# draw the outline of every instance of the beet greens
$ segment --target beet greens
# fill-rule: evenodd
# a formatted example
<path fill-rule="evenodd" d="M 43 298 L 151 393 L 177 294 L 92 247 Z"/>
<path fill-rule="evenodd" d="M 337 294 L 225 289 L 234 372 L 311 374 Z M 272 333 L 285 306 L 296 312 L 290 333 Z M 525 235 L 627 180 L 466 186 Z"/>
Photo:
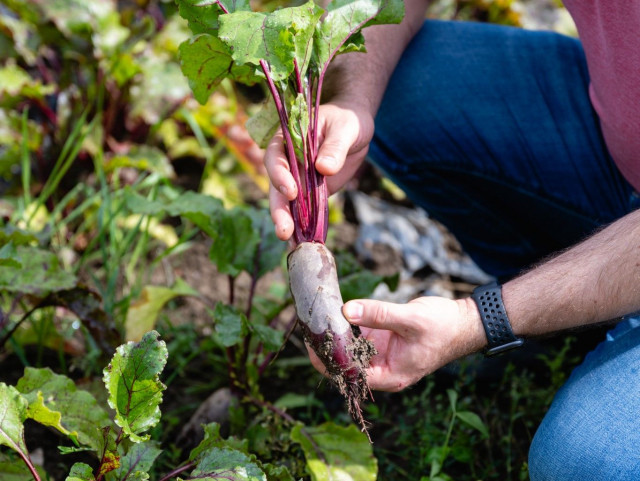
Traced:
<path fill-rule="evenodd" d="M 180 47 L 181 66 L 198 100 L 204 103 L 224 77 L 247 85 L 266 81 L 273 102 L 269 108 L 277 113 L 274 119 L 258 127 L 271 132 L 278 121 L 283 133 L 285 152 L 298 187 L 298 197 L 290 204 L 295 227 L 294 239 L 297 243 L 305 241 L 324 242 L 327 234 L 327 189 L 325 179 L 313 168 L 318 152 L 318 119 L 316 114 L 320 103 L 323 80 L 330 62 L 338 54 L 365 50 L 361 29 L 372 24 L 397 23 L 403 18 L 404 6 L 402 0 L 338 0 L 330 3 L 323 18 L 324 10 L 310 1 L 302 6 L 283 8 L 270 13 L 252 11 L 247 0 L 205 2 L 201 0 L 178 0 L 181 15 L 186 18 L 195 35 Z"/>

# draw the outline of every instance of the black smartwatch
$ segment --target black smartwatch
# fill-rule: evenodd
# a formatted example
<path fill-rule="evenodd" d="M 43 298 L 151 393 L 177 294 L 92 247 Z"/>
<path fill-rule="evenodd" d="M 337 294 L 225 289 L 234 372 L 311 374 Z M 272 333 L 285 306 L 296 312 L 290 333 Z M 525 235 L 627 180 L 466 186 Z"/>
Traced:
<path fill-rule="evenodd" d="M 523 346 L 524 340 L 515 336 L 513 332 L 503 303 L 501 294 L 502 288 L 497 282 L 477 287 L 472 294 L 472 298 L 475 302 L 478 308 L 488 342 L 488 344 L 484 352 L 485 356 L 493 356 Z"/>

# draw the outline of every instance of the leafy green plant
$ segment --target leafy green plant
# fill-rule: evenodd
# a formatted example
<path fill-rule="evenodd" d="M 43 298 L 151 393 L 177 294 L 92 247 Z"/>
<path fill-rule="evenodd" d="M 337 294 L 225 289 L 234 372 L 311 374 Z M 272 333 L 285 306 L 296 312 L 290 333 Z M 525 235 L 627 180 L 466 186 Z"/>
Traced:
<path fill-rule="evenodd" d="M 9 464 L 10 456 L 0 453 L 0 474 L 14 476 L 10 479 L 44 479 L 43 473 L 32 462 L 24 437 L 24 422 L 29 419 L 57 431 L 73 445 L 58 448 L 66 454 L 88 451 L 96 456 L 97 464 L 75 463 L 70 470 L 66 481 L 122 481 L 136 479 L 149 479 L 153 464 L 162 452 L 157 442 L 151 439 L 149 432 L 161 419 L 160 405 L 166 386 L 159 380 L 167 359 L 167 348 L 156 332 L 151 330 L 137 343 L 131 342 L 119 347 L 104 372 L 103 380 L 109 406 L 113 412 L 113 420 L 88 391 L 78 389 L 70 379 L 45 368 L 27 368 L 15 387 L 0 382 L 0 444 L 8 447 L 24 461 L 25 470 L 20 470 Z M 376 465 L 370 446 L 355 427 L 343 428 L 331 423 L 309 429 L 282 413 L 291 423 L 291 441 L 301 446 L 307 458 L 307 464 L 313 479 L 323 479 L 341 474 L 357 480 L 375 480 Z M 222 439 L 219 425 L 210 424 L 204 427 L 204 439 L 191 452 L 183 464 L 159 479 L 214 479 L 290 481 L 294 479 L 286 467 L 262 462 L 250 452 L 248 441 L 235 438 Z M 178 477 L 190 472 L 186 478 Z"/>
<path fill-rule="evenodd" d="M 471 411 L 458 411 L 458 393 L 452 389 L 447 389 L 447 396 L 449 401 L 451 412 L 450 420 L 448 424 L 445 438 L 442 445 L 435 446 L 428 452 L 427 457 L 430 461 L 430 473 L 428 477 L 422 477 L 420 481 L 447 481 L 453 479 L 442 471 L 443 466 L 450 454 L 451 448 L 450 444 L 453 431 L 457 422 L 461 422 L 466 424 L 480 433 L 483 437 L 488 438 L 489 436 L 488 430 L 484 423 L 478 415 Z"/>

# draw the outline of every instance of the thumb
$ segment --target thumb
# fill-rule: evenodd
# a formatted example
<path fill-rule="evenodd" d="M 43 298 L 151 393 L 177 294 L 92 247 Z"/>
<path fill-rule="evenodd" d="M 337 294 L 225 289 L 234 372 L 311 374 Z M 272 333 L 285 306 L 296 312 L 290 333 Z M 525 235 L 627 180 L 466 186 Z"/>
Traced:
<path fill-rule="evenodd" d="M 326 176 L 331 176 L 339 172 L 343 165 L 350 147 L 340 136 L 331 136 L 326 137 L 319 150 L 317 160 L 315 165 L 319 173 Z"/>
<path fill-rule="evenodd" d="M 408 305 L 365 299 L 348 301 L 343 307 L 343 313 L 349 322 L 355 325 L 366 327 L 373 329 L 381 329 L 393 331 L 403 336 L 408 334 L 412 330 L 410 322 L 411 317 L 410 308 Z"/>
<path fill-rule="evenodd" d="M 329 176 L 334 175 L 341 169 L 349 152 L 357 138 L 358 134 L 358 123 L 345 114 L 340 110 L 331 109 L 326 110 L 327 116 L 323 119 L 323 123 L 321 144 L 319 148 L 316 166 L 319 172 L 323 175 Z"/>

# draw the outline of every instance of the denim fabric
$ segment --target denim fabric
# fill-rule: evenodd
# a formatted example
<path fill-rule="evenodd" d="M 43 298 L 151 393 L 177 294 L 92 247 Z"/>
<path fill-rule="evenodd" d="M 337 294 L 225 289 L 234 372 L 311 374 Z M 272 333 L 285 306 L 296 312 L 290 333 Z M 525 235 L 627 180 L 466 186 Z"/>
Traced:
<path fill-rule="evenodd" d="M 550 32 L 535 32 L 478 23 L 427 21 L 406 51 L 393 75 L 376 119 L 376 130 L 369 158 L 405 191 L 411 200 L 449 228 L 480 267 L 503 281 L 555 251 L 571 246 L 600 227 L 640 206 L 640 198 L 618 171 L 607 150 L 588 93 L 589 76 L 580 42 Z M 619 324 L 573 374 L 557 396 L 536 435 L 530 454 L 530 473 L 533 481 L 640 480 L 640 317 L 632 317 Z"/>
<path fill-rule="evenodd" d="M 617 170 L 604 144 L 598 121 L 588 97 L 588 73 L 579 41 L 556 34 L 475 23 L 428 21 L 408 48 L 393 75 L 376 119 L 376 130 L 369 158 L 404 190 L 412 201 L 448 227 L 480 267 L 502 280 L 554 252 L 576 243 L 597 228 L 630 212 L 633 190 Z"/>
<path fill-rule="evenodd" d="M 531 481 L 552 481 L 569 480 L 592 481 L 636 481 L 640 479 L 640 316 L 630 316 L 620 323 L 607 335 L 607 339 L 598 345 L 572 373 L 569 379 L 556 395 L 550 408 L 535 435 L 529 454 L 529 468 Z"/>

